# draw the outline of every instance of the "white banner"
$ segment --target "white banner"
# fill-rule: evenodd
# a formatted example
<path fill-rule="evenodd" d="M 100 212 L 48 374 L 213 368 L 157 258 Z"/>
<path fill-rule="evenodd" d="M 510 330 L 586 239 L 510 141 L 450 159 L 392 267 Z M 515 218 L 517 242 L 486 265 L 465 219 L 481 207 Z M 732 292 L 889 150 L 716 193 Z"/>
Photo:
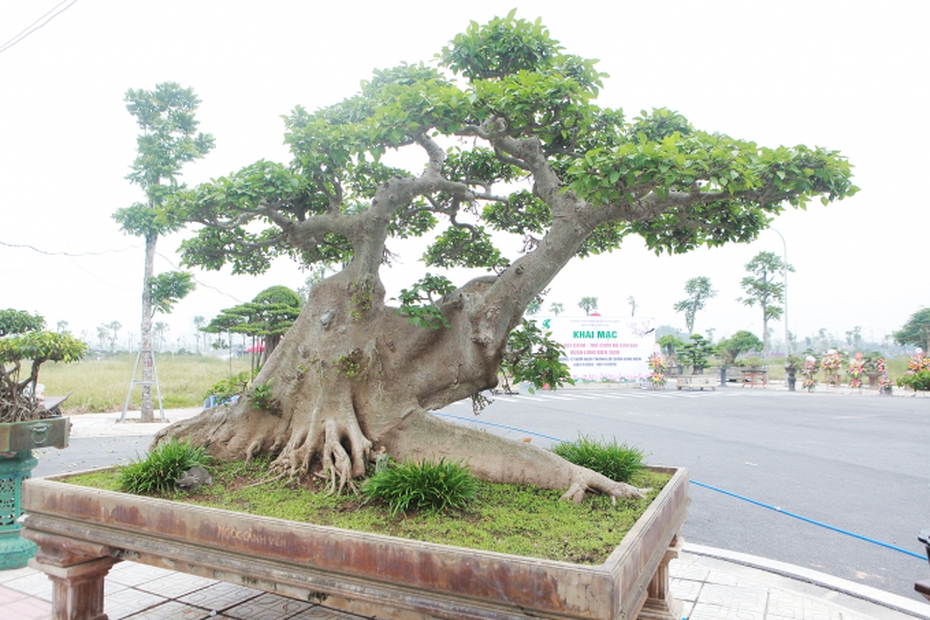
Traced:
<path fill-rule="evenodd" d="M 647 379 L 650 373 L 647 361 L 654 351 L 655 339 L 654 319 L 591 317 L 556 317 L 536 319 L 544 331 L 552 331 L 552 339 L 564 345 L 566 356 L 561 360 L 570 368 L 572 379 L 583 382 L 639 382 Z"/>

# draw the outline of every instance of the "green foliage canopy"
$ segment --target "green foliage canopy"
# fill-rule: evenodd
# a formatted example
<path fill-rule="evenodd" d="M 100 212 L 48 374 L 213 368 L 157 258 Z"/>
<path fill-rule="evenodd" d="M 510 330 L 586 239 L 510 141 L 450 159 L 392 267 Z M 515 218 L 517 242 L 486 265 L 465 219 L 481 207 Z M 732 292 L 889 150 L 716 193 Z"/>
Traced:
<path fill-rule="evenodd" d="M 276 256 L 287 255 L 303 264 L 322 262 L 346 264 L 361 252 L 367 265 L 382 261 L 384 247 L 368 248 L 383 220 L 389 237 L 435 235 L 422 261 L 428 266 L 468 266 L 500 271 L 511 263 L 490 242 L 493 230 L 524 235 L 528 253 L 538 247 L 560 217 L 573 217 L 585 238 L 568 253 L 581 256 L 616 250 L 628 234 L 640 235 L 655 252 L 686 252 L 699 246 L 752 241 L 786 205 L 803 208 L 816 196 L 825 204 L 855 194 L 849 162 L 835 151 L 804 146 L 771 148 L 698 129 L 676 112 L 657 108 L 629 118 L 621 111 L 598 106 L 595 101 L 606 75 L 597 71 L 595 61 L 566 53 L 541 23 L 519 19 L 514 12 L 481 25 L 474 22 L 436 56 L 436 65 L 404 64 L 375 72 L 354 96 L 312 112 L 298 106 L 284 119 L 291 160 L 287 165 L 262 160 L 222 178 L 178 194 L 166 217 L 205 225 L 183 243 L 184 263 L 216 270 L 229 263 L 234 273 L 262 273 Z M 430 159 L 420 177 L 383 163 L 386 150 L 419 147 Z"/>
<path fill-rule="evenodd" d="M 678 302 L 674 305 L 675 312 L 684 312 L 687 330 L 689 334 L 693 333 L 693 328 L 697 311 L 704 309 L 707 300 L 716 296 L 717 291 L 712 288 L 710 279 L 704 276 L 691 278 L 686 282 L 685 289 L 688 298 Z"/>
<path fill-rule="evenodd" d="M 717 350 L 725 364 L 733 364 L 736 358 L 741 354 L 751 352 L 758 352 L 762 350 L 763 344 L 761 340 L 749 331 L 743 330 L 739 330 L 733 334 L 730 338 L 722 340 L 717 344 Z"/>
<path fill-rule="evenodd" d="M 899 331 L 894 332 L 893 336 L 898 343 L 902 345 L 909 345 L 920 346 L 926 351 L 930 351 L 930 308 L 925 308 L 916 311 Z"/>
<path fill-rule="evenodd" d="M 284 335 L 299 315 L 302 304 L 301 296 L 286 286 L 272 286 L 259 293 L 252 301 L 223 310 L 201 330 L 210 333 L 221 333 L 228 332 L 245 334 L 250 336 L 273 337 L 280 337 Z"/>
<path fill-rule="evenodd" d="M 86 344 L 68 332 L 52 332 L 45 330 L 45 321 L 41 316 L 18 310 L 0 310 L 0 422 L 12 422 L 41 417 L 48 414 L 36 399 L 36 386 L 41 365 L 48 361 L 73 362 L 84 358 L 87 350 Z M 20 379 L 21 363 L 26 360 L 31 360 L 31 368 L 26 378 Z"/>

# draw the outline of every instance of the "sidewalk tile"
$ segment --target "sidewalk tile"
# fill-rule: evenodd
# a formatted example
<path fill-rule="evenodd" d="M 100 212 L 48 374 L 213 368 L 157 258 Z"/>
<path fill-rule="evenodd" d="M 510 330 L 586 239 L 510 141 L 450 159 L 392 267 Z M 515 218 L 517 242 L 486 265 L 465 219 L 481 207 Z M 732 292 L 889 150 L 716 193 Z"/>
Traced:
<path fill-rule="evenodd" d="M 24 568 L 0 570 L 0 584 L 17 579 L 35 574 L 37 571 L 31 568 L 25 567 Z"/>
<path fill-rule="evenodd" d="M 694 606 L 687 620 L 765 620 L 765 611 L 753 611 L 742 609 L 725 604 L 716 604 L 706 603 L 699 601 Z"/>
<path fill-rule="evenodd" d="M 267 593 L 224 611 L 225 615 L 242 620 L 284 620 L 311 607 L 311 604 L 277 595 Z"/>
<path fill-rule="evenodd" d="M 51 619 L 52 607 L 50 602 L 30 597 L 28 597 L 9 603 L 0 600 L 0 608 L 2 612 L 4 620 L 46 620 Z"/>
<path fill-rule="evenodd" d="M 140 584 L 134 587 L 140 590 L 156 594 L 173 599 L 178 598 L 217 583 L 215 580 L 197 576 L 180 573 L 172 573 Z"/>
<path fill-rule="evenodd" d="M 135 587 L 147 582 L 163 577 L 175 574 L 175 572 L 167 569 L 138 563 L 125 561 L 115 565 L 109 572 L 107 576 L 107 581 L 113 580 L 116 583 L 131 587 Z"/>
<path fill-rule="evenodd" d="M 361 620 L 367 616 L 360 616 L 321 606 L 316 606 L 302 611 L 293 616 L 289 616 L 287 620 Z"/>
<path fill-rule="evenodd" d="M 688 601 L 693 602 L 698 600 L 701 591 L 704 584 L 700 581 L 696 581 L 676 579 L 670 580 L 670 589 L 674 597 L 681 601 Z"/>
<path fill-rule="evenodd" d="M 183 604 L 176 601 L 170 601 L 148 609 L 139 613 L 126 617 L 125 620 L 203 620 L 209 618 L 215 619 L 222 616 L 211 616 L 211 612 L 207 610 Z"/>
<path fill-rule="evenodd" d="M 104 609 L 110 620 L 115 620 L 127 617 L 150 608 L 161 604 L 167 601 L 166 598 L 131 588 L 127 588 L 105 598 L 105 602 Z"/>
<path fill-rule="evenodd" d="M 3 583 L 4 587 L 47 601 L 51 601 L 52 595 L 52 583 L 44 573 L 35 571 L 31 571 L 31 573 Z"/>
<path fill-rule="evenodd" d="M 180 602 L 212 610 L 221 611 L 262 595 L 262 591 L 223 582 L 219 582 L 215 584 L 178 598 Z"/>

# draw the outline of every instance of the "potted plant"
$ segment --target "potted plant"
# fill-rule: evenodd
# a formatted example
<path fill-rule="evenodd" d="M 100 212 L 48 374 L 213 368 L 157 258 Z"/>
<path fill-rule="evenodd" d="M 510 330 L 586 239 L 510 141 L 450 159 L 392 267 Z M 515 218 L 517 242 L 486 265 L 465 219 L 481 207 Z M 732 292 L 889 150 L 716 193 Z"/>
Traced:
<path fill-rule="evenodd" d="M 817 370 L 817 362 L 815 357 L 811 355 L 807 355 L 804 359 L 802 374 L 804 378 L 803 388 L 809 392 L 811 392 L 815 389 L 817 382 L 816 376 Z"/>
<path fill-rule="evenodd" d="M 788 387 L 789 391 L 795 391 L 797 378 L 796 376 L 799 369 L 804 367 L 804 361 L 799 355 L 788 355 L 785 361 L 786 383 Z"/>
<path fill-rule="evenodd" d="M 86 351 L 86 344 L 69 334 L 44 331 L 45 323 L 41 316 L 22 311 L 9 309 L 0 311 L 0 478 L 4 483 L 0 488 L 0 504 L 13 506 L 10 515 L 0 520 L 0 569 L 23 567 L 35 551 L 35 545 L 19 536 L 20 527 L 17 522 L 21 512 L 21 484 L 37 463 L 31 452 L 34 447 L 67 447 L 69 432 L 69 421 L 57 412 L 57 406 L 47 407 L 38 379 L 40 367 L 46 361 L 73 361 L 81 359 Z M 32 362 L 28 372 L 24 372 L 23 361 Z"/>

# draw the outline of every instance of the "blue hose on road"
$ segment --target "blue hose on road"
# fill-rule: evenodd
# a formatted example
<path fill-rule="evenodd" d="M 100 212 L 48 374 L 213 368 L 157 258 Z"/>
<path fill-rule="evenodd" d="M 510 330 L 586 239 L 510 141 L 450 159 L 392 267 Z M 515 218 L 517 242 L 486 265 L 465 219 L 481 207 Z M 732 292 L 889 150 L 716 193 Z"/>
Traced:
<path fill-rule="evenodd" d="M 886 543 L 845 530 L 787 511 L 775 506 L 769 505 L 725 490 L 693 480 L 689 480 L 692 484 L 724 494 L 779 513 L 821 527 L 868 542 L 890 549 L 915 557 L 923 561 L 927 559 L 922 555 L 913 552 L 909 550 Z"/>
<path fill-rule="evenodd" d="M 826 524 L 746 497 L 709 485 L 693 480 L 688 480 L 691 484 L 721 493 L 728 496 L 748 502 L 826 529 L 871 543 L 918 558 L 922 561 L 927 560 L 924 556 L 905 549 Z M 543 438 L 560 443 L 571 443 L 566 440 L 506 425 L 438 412 L 432 412 L 434 415 L 471 422 L 518 432 Z"/>

